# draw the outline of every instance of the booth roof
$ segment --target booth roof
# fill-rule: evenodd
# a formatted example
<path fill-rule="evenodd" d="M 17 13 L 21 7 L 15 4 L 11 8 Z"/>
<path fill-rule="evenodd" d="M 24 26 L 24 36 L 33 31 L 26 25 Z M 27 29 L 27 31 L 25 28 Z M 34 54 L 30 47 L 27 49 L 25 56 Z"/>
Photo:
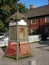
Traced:
<path fill-rule="evenodd" d="M 20 19 L 23 18 L 27 19 L 27 17 L 23 14 L 18 11 L 17 12 L 13 14 L 10 18 Z"/>

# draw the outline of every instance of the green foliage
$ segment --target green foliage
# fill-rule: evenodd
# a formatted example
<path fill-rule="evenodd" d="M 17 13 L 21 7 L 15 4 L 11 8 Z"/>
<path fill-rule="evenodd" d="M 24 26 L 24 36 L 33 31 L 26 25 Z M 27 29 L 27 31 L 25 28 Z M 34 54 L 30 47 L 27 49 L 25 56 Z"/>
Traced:
<path fill-rule="evenodd" d="M 17 6 L 16 8 L 17 1 L 20 1 L 18 0 L 0 0 L 0 32 L 7 32 L 9 28 L 10 17 L 9 19 L 9 17 L 16 12 Z M 24 5 L 20 3 L 19 2 L 18 7 L 19 11 L 23 13 L 26 12 L 26 9 Z"/>
<path fill-rule="evenodd" d="M 0 19 L 0 28 L 1 30 L 4 26 L 2 21 Z"/>
<path fill-rule="evenodd" d="M 4 26 L 2 21 L 0 19 L 0 33 L 4 32 L 3 31 Z"/>
<path fill-rule="evenodd" d="M 18 6 L 19 11 L 23 13 L 25 13 L 27 9 L 26 8 L 22 3 L 19 3 Z"/>
<path fill-rule="evenodd" d="M 1 0 L 0 1 L 1 3 Z"/>
<path fill-rule="evenodd" d="M 0 0 L 0 32 L 4 32 L 8 31 L 9 25 L 9 18 L 11 14 L 13 14 L 13 12 L 14 11 L 15 13 L 16 7 L 15 2 L 18 0 Z M 13 10 L 13 11 L 12 12 L 10 11 Z"/>

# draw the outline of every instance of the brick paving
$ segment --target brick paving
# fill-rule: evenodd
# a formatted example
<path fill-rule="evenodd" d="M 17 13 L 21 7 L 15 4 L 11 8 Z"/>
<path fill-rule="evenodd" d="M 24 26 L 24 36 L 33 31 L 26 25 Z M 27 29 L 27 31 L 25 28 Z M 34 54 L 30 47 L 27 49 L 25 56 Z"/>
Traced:
<path fill-rule="evenodd" d="M 32 57 L 25 58 L 21 59 L 19 59 L 19 61 L 18 65 L 29 65 L 29 61 L 36 61 L 36 65 L 49 65 L 49 41 L 46 42 L 46 41 L 38 43 L 30 44 L 30 47 L 32 51 Z M 2 49 L 0 47 L 0 65 L 17 65 L 17 61 L 16 60 L 11 58 L 3 57 L 4 53 Z"/>

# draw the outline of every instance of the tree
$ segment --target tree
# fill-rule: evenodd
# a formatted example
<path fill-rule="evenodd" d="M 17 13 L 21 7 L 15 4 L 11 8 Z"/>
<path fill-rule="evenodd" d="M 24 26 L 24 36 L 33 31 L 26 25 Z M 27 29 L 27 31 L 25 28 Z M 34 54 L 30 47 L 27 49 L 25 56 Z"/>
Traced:
<path fill-rule="evenodd" d="M 0 32 L 3 32 L 3 30 L 4 30 L 4 32 L 7 31 L 8 28 L 8 24 L 9 24 L 9 18 L 8 17 L 16 11 L 16 4 L 15 4 L 18 0 L 0 0 Z M 3 26 L 3 27 L 2 26 Z M 4 29 L 3 28 L 4 28 Z"/>
<path fill-rule="evenodd" d="M 16 3 L 17 4 L 17 1 L 19 1 L 19 0 L 0 0 L 0 23 L 2 24 L 0 25 L 0 30 L 1 30 L 1 32 L 5 32 L 8 31 L 8 28 L 9 28 L 9 22 L 10 22 L 10 20 L 9 17 L 16 12 L 16 9 L 17 9 Z M 18 8 L 20 12 L 24 13 L 26 10 L 25 6 L 22 4 L 21 3 L 18 3 Z M 1 22 L 2 22 L 2 23 Z M 2 29 L 1 29 L 2 28 Z"/>
<path fill-rule="evenodd" d="M 4 26 L 2 21 L 0 19 L 0 31 L 2 31 L 3 33 L 3 30 Z M 0 33 L 1 33 L 2 32 L 0 32 Z"/>
<path fill-rule="evenodd" d="M 27 8 L 21 3 L 19 3 L 18 6 L 18 8 L 21 13 L 25 13 L 27 10 Z"/>

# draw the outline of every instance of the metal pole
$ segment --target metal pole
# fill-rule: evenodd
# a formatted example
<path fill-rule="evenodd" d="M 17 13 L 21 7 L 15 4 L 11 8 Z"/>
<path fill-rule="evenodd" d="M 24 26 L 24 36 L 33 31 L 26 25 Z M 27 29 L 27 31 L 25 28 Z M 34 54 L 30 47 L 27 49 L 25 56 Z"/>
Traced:
<path fill-rule="evenodd" d="M 17 65 L 18 65 L 18 42 L 19 44 L 18 39 L 18 23 L 16 21 L 17 31 L 17 44 L 16 51 L 17 49 L 16 53 Z M 18 2 L 17 0 L 16 4 L 17 12 L 18 10 Z"/>
<path fill-rule="evenodd" d="M 18 65 L 18 23 L 16 22 L 17 34 L 17 39 L 16 44 L 17 42 L 16 47 L 16 55 L 17 65 Z"/>
<path fill-rule="evenodd" d="M 18 65 L 18 41 L 17 43 L 17 65 Z"/>

